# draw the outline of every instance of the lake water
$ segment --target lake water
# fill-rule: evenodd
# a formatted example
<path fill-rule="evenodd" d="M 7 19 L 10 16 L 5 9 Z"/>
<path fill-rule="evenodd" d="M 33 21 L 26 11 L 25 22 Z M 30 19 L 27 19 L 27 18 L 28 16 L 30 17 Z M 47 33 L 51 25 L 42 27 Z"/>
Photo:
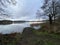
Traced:
<path fill-rule="evenodd" d="M 25 27 L 30 27 L 30 24 L 28 23 L 19 23 L 21 24 L 16 24 L 4 25 L 0 25 L 0 33 L 7 34 L 5 33 L 9 34 L 8 33 L 20 32 L 21 33 Z"/>
<path fill-rule="evenodd" d="M 14 24 L 13 22 L 13 24 L 5 25 L 0 25 L 0 33 L 4 34 L 15 33 L 13 32 L 18 32 L 22 33 L 24 28 L 26 27 L 30 27 L 30 24 L 32 23 L 27 22 L 25 23 L 18 23 Z M 37 29 L 40 27 L 38 26 L 39 27 L 33 27 Z"/>

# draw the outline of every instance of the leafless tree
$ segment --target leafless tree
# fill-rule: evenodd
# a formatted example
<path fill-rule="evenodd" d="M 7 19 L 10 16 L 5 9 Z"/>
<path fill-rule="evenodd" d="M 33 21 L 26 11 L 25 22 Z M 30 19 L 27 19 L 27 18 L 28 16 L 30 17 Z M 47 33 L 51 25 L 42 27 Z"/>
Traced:
<path fill-rule="evenodd" d="M 60 0 L 44 0 L 44 3 L 42 7 L 41 7 L 44 12 L 44 13 L 43 17 L 45 15 L 49 17 L 49 21 L 51 25 L 53 20 L 54 20 L 54 23 L 56 18 L 60 13 Z"/>
<path fill-rule="evenodd" d="M 9 16 L 9 15 L 6 11 L 5 9 L 7 8 L 7 4 L 6 3 L 14 5 L 16 5 L 16 0 L 0 0 L 0 16 L 4 15 L 5 16 Z"/>

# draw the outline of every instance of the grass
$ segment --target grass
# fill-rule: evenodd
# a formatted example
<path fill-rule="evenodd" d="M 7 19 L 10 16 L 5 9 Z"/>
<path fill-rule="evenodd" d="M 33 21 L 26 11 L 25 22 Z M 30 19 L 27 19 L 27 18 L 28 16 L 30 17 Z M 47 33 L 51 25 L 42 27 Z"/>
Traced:
<path fill-rule="evenodd" d="M 24 37 L 21 34 L 17 33 L 16 36 L 14 37 L 15 39 L 10 42 L 8 42 L 6 45 L 17 45 L 19 41 L 19 43 L 21 43 L 23 45 L 25 44 L 25 45 L 60 45 L 60 35 L 54 33 L 51 33 L 51 34 L 47 32 L 41 32 L 37 30 L 33 30 L 33 33 L 32 36 L 29 37 L 27 36 L 27 37 L 24 35 Z M 4 43 L 4 39 L 5 41 L 9 41 L 11 39 L 7 37 L 8 38 L 8 40 L 6 39 L 6 35 L 5 38 L 3 38 L 3 42 L 2 42 L 3 44 L 6 44 Z M 29 35 L 29 34 L 26 34 Z M 25 37 L 26 37 L 26 38 Z M 1 43 L 1 42 L 0 43 Z"/>

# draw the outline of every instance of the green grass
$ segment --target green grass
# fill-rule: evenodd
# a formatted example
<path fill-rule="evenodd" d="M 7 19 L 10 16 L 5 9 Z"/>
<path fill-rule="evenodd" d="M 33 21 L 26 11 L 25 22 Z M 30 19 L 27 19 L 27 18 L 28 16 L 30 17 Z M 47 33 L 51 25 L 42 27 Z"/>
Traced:
<path fill-rule="evenodd" d="M 47 32 L 42 32 L 34 30 L 33 33 L 36 35 L 45 35 L 49 33 Z"/>
<path fill-rule="evenodd" d="M 41 37 L 39 39 L 42 44 L 43 45 L 60 45 L 60 33 L 59 35 L 54 33 L 43 32 L 37 31 L 33 31 L 33 32 L 36 36 Z M 42 39 L 42 43 L 41 41 Z"/>
<path fill-rule="evenodd" d="M 49 33 L 45 31 L 45 32 L 41 32 L 37 30 L 32 30 L 32 34 L 29 36 L 29 34 L 24 35 L 17 33 L 16 36 L 14 37 L 15 39 L 12 40 L 11 42 L 8 43 L 6 45 L 17 45 L 18 43 L 17 42 L 19 42 L 20 43 L 21 42 L 22 45 L 26 44 L 25 45 L 60 45 L 60 34 L 59 35 L 54 33 Z M 8 36 L 7 37 L 5 36 L 5 39 L 3 35 L 3 42 L 4 42 L 4 40 L 7 41 L 7 39 L 6 38 L 8 38 L 8 42 L 10 38 Z M 27 36 L 26 36 L 27 35 Z M 4 43 L 3 44 L 4 44 Z"/>

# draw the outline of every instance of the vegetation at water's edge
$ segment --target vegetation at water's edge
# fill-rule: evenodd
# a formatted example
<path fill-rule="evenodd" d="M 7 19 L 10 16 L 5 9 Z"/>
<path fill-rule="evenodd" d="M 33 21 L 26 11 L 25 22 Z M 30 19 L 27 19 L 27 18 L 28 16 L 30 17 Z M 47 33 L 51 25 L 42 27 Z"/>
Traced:
<path fill-rule="evenodd" d="M 48 32 L 43 30 L 42 32 L 39 28 L 39 30 L 36 30 L 30 27 L 25 28 L 22 33 L 23 34 L 17 33 L 5 34 L 0 34 L 0 45 L 60 45 L 60 33 L 53 33 L 55 32 L 51 33 Z"/>

